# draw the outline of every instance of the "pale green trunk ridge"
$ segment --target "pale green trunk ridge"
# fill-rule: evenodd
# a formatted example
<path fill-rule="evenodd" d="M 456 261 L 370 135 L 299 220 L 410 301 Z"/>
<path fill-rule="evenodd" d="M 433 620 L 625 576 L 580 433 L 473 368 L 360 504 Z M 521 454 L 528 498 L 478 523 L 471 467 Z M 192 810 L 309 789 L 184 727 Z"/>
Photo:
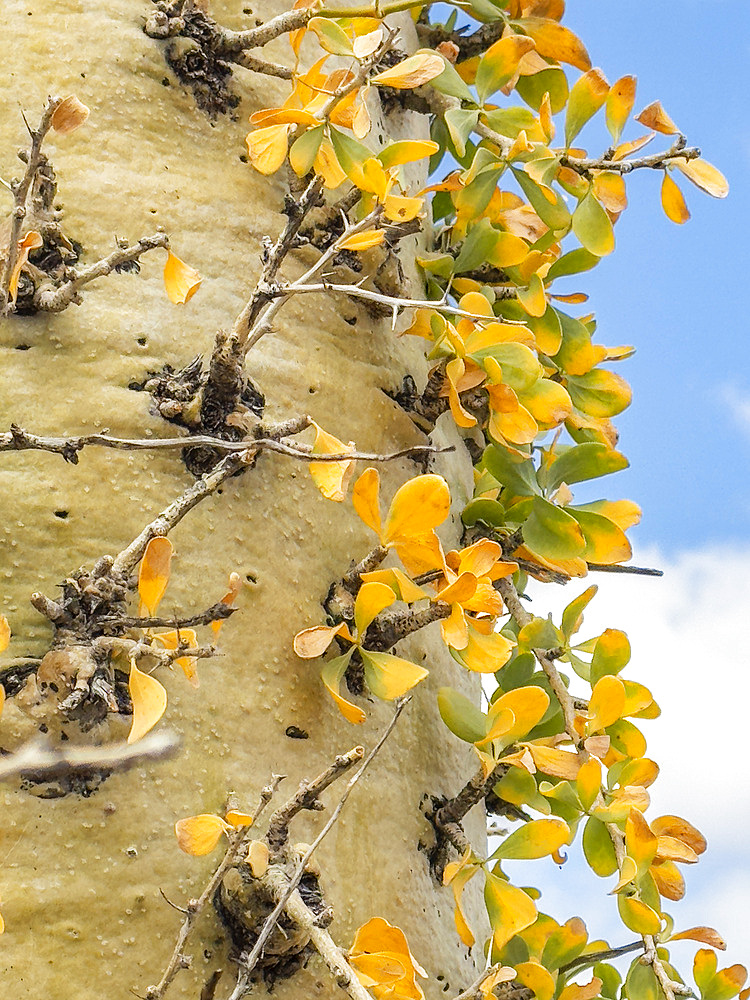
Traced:
<path fill-rule="evenodd" d="M 92 795 L 42 799 L 27 790 L 5 785 L 0 792 L 0 903 L 7 927 L 0 941 L 0 991 L 10 1000 L 121 1000 L 158 981 L 174 945 L 180 917 L 159 895 L 160 888 L 179 905 L 199 893 L 221 854 L 196 860 L 178 851 L 172 828 L 176 818 L 221 810 L 230 789 L 249 810 L 273 771 L 287 774 L 278 802 L 328 764 L 334 755 L 361 742 L 371 747 L 391 715 L 391 706 L 372 702 L 362 728 L 345 723 L 323 690 L 317 664 L 298 660 L 291 649 L 295 631 L 324 620 L 320 604 L 330 585 L 374 542 L 348 504 L 323 500 L 302 464 L 264 454 L 255 469 L 233 480 L 185 519 L 172 536 L 176 554 L 163 613 L 190 613 L 221 599 L 230 570 L 245 580 L 237 614 L 221 630 L 222 657 L 200 663 L 201 688 L 193 691 L 179 670 L 159 673 L 169 692 L 165 724 L 184 735 L 184 747 L 176 759 L 112 776 Z M 83 303 L 59 315 L 15 316 L 0 323 L 3 431 L 13 422 L 40 435 L 109 430 L 118 436 L 174 436 L 175 428 L 148 412 L 148 397 L 127 387 L 167 361 L 177 367 L 210 350 L 216 330 L 230 326 L 258 277 L 260 239 L 281 229 L 282 180 L 261 178 L 241 157 L 249 112 L 273 103 L 276 83 L 238 70 L 236 88 L 244 97 L 236 122 L 225 116 L 211 123 L 167 70 L 160 43 L 142 33 L 143 21 L 153 8 L 146 0 L 5 0 L 3 7 L 4 106 L 0 127 L 0 176 L 20 174 L 16 151 L 28 142 L 18 105 L 35 124 L 48 94 L 75 94 L 92 109 L 88 125 L 70 136 L 52 136 L 45 148 L 57 172 L 64 230 L 84 247 L 86 264 L 113 250 L 115 236 L 134 241 L 164 226 L 177 254 L 205 275 L 200 292 L 183 308 L 169 304 L 161 282 L 162 250 L 144 258 L 141 275 L 115 274 L 89 288 Z M 431 672 L 319 853 L 323 891 L 336 912 L 331 934 L 345 948 L 358 925 L 377 914 L 404 928 L 416 958 L 429 970 L 428 997 L 456 994 L 474 978 L 477 965 L 454 933 L 450 890 L 436 888 L 418 844 L 430 834 L 419 805 L 425 796 L 455 793 L 475 768 L 471 753 L 441 726 L 435 696 L 441 683 L 476 693 L 476 684 L 446 656 L 434 624 L 401 647 Z M 39 451 L 0 456 L 3 550 L 0 597 L 15 636 L 5 657 L 43 653 L 50 636 L 48 624 L 27 602 L 33 590 L 54 598 L 59 580 L 105 553 L 114 554 L 192 481 L 176 453 L 138 454 L 88 449 L 75 467 Z M 251 354 L 247 372 L 266 395 L 268 418 L 281 419 L 308 412 L 327 430 L 366 449 L 385 451 L 424 441 L 409 419 L 381 390 L 397 386 L 407 370 L 423 385 L 427 367 L 417 340 L 398 337 L 354 302 L 307 296 L 282 310 L 274 331 Z M 225 968 L 216 999 L 228 996 L 235 978 L 212 913 L 189 945 L 194 968 L 179 974 L 167 997 L 196 1000 L 214 968 Z M 9 701 L 0 720 L 0 746 L 10 751 L 45 722 L 45 707 L 28 707 L 32 720 Z M 339 992 L 321 962 L 314 958 L 304 972 L 277 987 L 278 997 L 333 996 Z M 459 507 L 471 483 L 469 460 L 444 455 L 433 466 L 448 478 Z M 242 28 L 277 10 L 263 6 L 248 18 L 239 2 L 214 2 L 210 12 L 229 27 Z M 404 460 L 383 470 L 384 499 L 415 470 Z M 310 840 L 325 819 L 319 814 L 295 820 L 293 840 Z M 129 719 L 115 720 L 93 734 L 100 741 L 126 736 Z M 412 135 L 425 127 L 414 115 L 393 125 Z M 455 545 L 460 525 L 454 516 L 444 540 Z M 272 45 L 274 58 L 289 58 L 287 41 Z M 306 741 L 284 735 L 292 724 L 310 734 Z M 471 919 L 479 920 L 478 900 L 468 891 Z M 480 843 L 482 815 L 470 831 Z M 337 801 L 336 785 L 325 796 L 329 806 Z"/>

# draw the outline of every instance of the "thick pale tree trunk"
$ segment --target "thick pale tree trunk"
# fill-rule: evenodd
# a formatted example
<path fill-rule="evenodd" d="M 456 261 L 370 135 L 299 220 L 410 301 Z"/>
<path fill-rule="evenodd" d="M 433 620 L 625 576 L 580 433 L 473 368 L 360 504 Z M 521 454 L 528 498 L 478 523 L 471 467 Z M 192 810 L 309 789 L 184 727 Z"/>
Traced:
<path fill-rule="evenodd" d="M 165 720 L 184 740 L 180 754 L 170 761 L 112 775 L 92 793 L 43 798 L 36 787 L 3 786 L 0 801 L 0 898 L 7 931 L 0 940 L 0 990 L 12 1000 L 81 1000 L 128 997 L 157 981 L 173 947 L 180 918 L 158 892 L 179 903 L 199 893 L 219 855 L 192 859 L 178 851 L 171 827 L 179 817 L 221 811 L 230 790 L 250 809 L 272 772 L 287 774 L 279 800 L 353 744 L 372 745 L 391 716 L 391 706 L 374 702 L 361 729 L 345 723 L 325 694 L 316 663 L 302 662 L 291 651 L 294 632 L 323 620 L 321 605 L 330 584 L 373 545 L 349 504 L 328 503 L 316 490 L 303 463 L 263 454 L 254 468 L 233 479 L 186 518 L 172 534 L 176 556 L 162 612 L 188 614 L 221 599 L 230 570 L 242 577 L 241 610 L 220 632 L 221 658 L 200 661 L 201 689 L 189 688 L 181 672 L 159 674 L 170 694 Z M 160 275 L 163 250 L 145 257 L 141 274 L 115 274 L 89 288 L 82 304 L 57 315 L 14 316 L 0 322 L 2 430 L 12 422 L 42 435 L 107 429 L 121 437 L 174 436 L 176 429 L 149 411 L 149 394 L 128 388 L 166 363 L 180 368 L 196 355 L 209 355 L 217 329 L 230 327 L 258 277 L 260 239 L 281 229 L 282 181 L 262 178 L 241 157 L 248 113 L 272 102 L 275 84 L 239 70 L 237 119 L 208 120 L 166 67 L 161 44 L 142 33 L 148 0 L 5 0 L 3 7 L 3 113 L 0 122 L 0 173 L 7 178 L 22 172 L 15 151 L 28 143 L 18 105 L 35 125 L 47 95 L 76 93 L 93 111 L 87 126 L 70 136 L 52 136 L 45 148 L 57 172 L 65 233 L 82 245 L 85 263 L 112 251 L 115 236 L 134 241 L 164 226 L 177 253 L 206 276 L 198 295 L 181 308 L 166 301 Z M 345 948 L 358 924 L 377 914 L 404 928 L 416 957 L 431 973 L 428 996 L 459 992 L 474 977 L 475 961 L 456 940 L 449 892 L 434 885 L 420 842 L 429 843 L 430 829 L 419 807 L 426 796 L 455 793 L 474 767 L 470 752 L 441 726 L 434 696 L 440 684 L 473 689 L 441 649 L 434 624 L 401 647 L 431 671 L 319 853 L 322 890 L 336 913 L 331 933 Z M 130 453 L 87 449 L 75 467 L 54 455 L 31 452 L 2 455 L 2 602 L 15 636 L 6 657 L 43 654 L 52 631 L 28 601 L 34 590 L 55 598 L 57 585 L 79 567 L 118 551 L 193 480 L 177 453 Z M 275 329 L 249 354 L 247 374 L 267 397 L 267 419 L 281 420 L 308 412 L 329 431 L 364 448 L 385 451 L 425 440 L 386 393 L 409 371 L 424 385 L 426 366 L 419 346 L 349 301 L 307 296 L 282 310 Z M 216 996 L 227 997 L 234 981 L 219 924 L 210 913 L 192 944 L 193 969 L 180 973 L 168 996 L 197 999 L 213 968 L 225 968 Z M 56 731 L 48 700 L 37 699 L 32 688 L 8 703 L 0 720 L 0 743 L 7 752 L 45 725 Z M 276 987 L 280 996 L 333 995 L 338 988 L 316 958 L 303 973 Z M 466 499 L 471 464 L 447 455 L 432 466 L 450 480 L 456 503 Z M 65 725 L 70 740 L 104 742 L 127 735 L 129 719 L 113 716 L 85 736 Z M 211 13 L 232 28 L 251 23 L 238 0 L 212 3 Z M 383 470 L 385 499 L 415 468 L 405 460 Z M 323 821 L 315 814 L 295 820 L 293 840 L 310 840 Z M 415 133 L 425 127 L 416 116 L 387 126 Z M 444 540 L 456 543 L 459 523 L 454 517 Z M 290 725 L 310 734 L 306 740 L 288 738 Z M 276 12 L 262 5 L 252 18 Z"/>

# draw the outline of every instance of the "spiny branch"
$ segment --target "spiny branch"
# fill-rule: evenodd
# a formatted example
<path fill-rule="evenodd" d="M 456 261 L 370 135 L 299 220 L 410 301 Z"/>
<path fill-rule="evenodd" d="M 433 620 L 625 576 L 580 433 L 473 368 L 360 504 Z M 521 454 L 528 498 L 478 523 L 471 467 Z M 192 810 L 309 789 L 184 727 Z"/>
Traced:
<path fill-rule="evenodd" d="M 0 315 L 7 315 L 11 308 L 10 295 L 10 284 L 19 256 L 18 245 L 23 223 L 27 213 L 27 198 L 37 172 L 44 161 L 42 145 L 52 125 L 53 115 L 62 102 L 61 98 L 49 97 L 36 131 L 30 129 L 31 145 L 26 157 L 26 169 L 20 182 L 13 188 L 14 206 L 11 216 L 9 240 L 2 272 L 0 276 Z"/>

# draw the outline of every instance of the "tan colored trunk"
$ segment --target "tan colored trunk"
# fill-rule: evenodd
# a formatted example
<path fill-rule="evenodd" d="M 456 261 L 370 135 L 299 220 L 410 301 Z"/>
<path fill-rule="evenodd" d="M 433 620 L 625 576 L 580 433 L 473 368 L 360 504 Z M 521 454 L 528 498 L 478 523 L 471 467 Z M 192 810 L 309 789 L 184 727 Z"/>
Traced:
<path fill-rule="evenodd" d="M 323 500 L 300 463 L 264 454 L 254 469 L 232 480 L 184 520 L 172 535 L 176 556 L 163 613 L 199 611 L 222 597 L 230 570 L 242 576 L 241 611 L 221 630 L 222 657 L 200 663 L 201 688 L 190 689 L 180 671 L 162 678 L 170 695 L 165 724 L 183 734 L 184 748 L 174 760 L 111 776 L 93 794 L 41 799 L 34 789 L 4 786 L 0 794 L 0 900 L 7 927 L 0 941 L 0 990 L 10 1000 L 119 1000 L 158 981 L 173 947 L 180 918 L 158 891 L 180 904 L 199 893 L 220 855 L 192 859 L 178 851 L 172 829 L 178 817 L 221 810 L 230 789 L 248 809 L 273 771 L 287 774 L 279 799 L 356 742 L 371 746 L 392 714 L 390 706 L 374 702 L 361 729 L 344 722 L 321 687 L 318 665 L 296 659 L 291 644 L 296 630 L 323 621 L 321 604 L 330 584 L 373 544 L 351 508 Z M 115 274 L 89 288 L 83 303 L 55 316 L 15 316 L 0 322 L 2 430 L 13 422 L 35 433 L 60 434 L 106 429 L 120 436 L 174 436 L 175 428 L 148 412 L 148 396 L 127 386 L 167 362 L 179 367 L 198 354 L 208 355 L 217 329 L 230 327 L 258 276 L 260 239 L 281 229 L 282 180 L 262 178 L 241 160 L 248 113 L 270 102 L 276 85 L 241 71 L 235 87 L 244 97 L 236 122 L 225 115 L 212 124 L 168 72 L 160 44 L 142 33 L 148 0 L 4 0 L 3 9 L 4 108 L 0 122 L 0 173 L 7 178 L 20 172 L 15 153 L 27 140 L 17 105 L 35 122 L 47 95 L 75 93 L 93 110 L 86 129 L 48 142 L 47 151 L 57 171 L 65 232 L 83 245 L 86 263 L 112 250 L 115 236 L 135 240 L 164 226 L 177 253 L 206 276 L 198 295 L 182 308 L 167 302 L 161 280 L 162 250 L 144 258 L 141 275 Z M 475 963 L 455 937 L 450 891 L 435 887 L 419 844 L 430 832 L 419 806 L 425 796 L 456 792 L 473 768 L 472 756 L 440 723 L 434 694 L 441 683 L 477 691 L 443 652 L 433 625 L 402 647 L 432 671 L 319 853 L 323 890 L 336 911 L 331 933 L 345 948 L 358 924 L 377 914 L 403 927 L 416 956 L 431 974 L 428 997 L 457 992 L 473 979 Z M 57 582 L 105 553 L 114 554 L 192 481 L 177 453 L 139 454 L 88 449 L 74 467 L 57 456 L 35 452 L 0 455 L 3 551 L 0 595 L 15 636 L 6 657 L 43 653 L 51 637 L 47 622 L 28 605 L 33 590 L 55 597 Z M 342 439 L 379 452 L 423 441 L 407 416 L 381 390 L 396 386 L 408 370 L 423 384 L 426 368 L 418 343 L 397 337 L 353 302 L 308 296 L 283 310 L 273 332 L 248 357 L 248 374 L 266 395 L 268 418 L 280 420 L 307 412 Z M 218 923 L 210 914 L 189 947 L 194 968 L 180 973 L 167 996 L 196 1000 L 212 969 L 225 968 L 216 998 L 227 997 L 234 979 Z M 32 720 L 9 701 L 0 720 L 0 745 L 10 751 L 48 720 L 41 706 Z M 317 958 L 296 978 L 277 987 L 280 996 L 334 995 L 338 990 Z M 470 463 L 449 456 L 437 462 L 460 504 L 470 481 Z M 233 28 L 248 24 L 240 0 L 212 3 L 212 14 Z M 406 460 L 383 470 L 385 499 L 415 470 Z M 111 718 L 93 734 L 98 742 L 125 736 L 130 720 Z M 309 840 L 323 822 L 319 814 L 295 820 L 294 840 Z M 309 733 L 306 741 L 286 737 L 289 725 Z M 457 523 L 444 536 L 456 543 Z M 414 120 L 393 127 L 423 128 Z"/>

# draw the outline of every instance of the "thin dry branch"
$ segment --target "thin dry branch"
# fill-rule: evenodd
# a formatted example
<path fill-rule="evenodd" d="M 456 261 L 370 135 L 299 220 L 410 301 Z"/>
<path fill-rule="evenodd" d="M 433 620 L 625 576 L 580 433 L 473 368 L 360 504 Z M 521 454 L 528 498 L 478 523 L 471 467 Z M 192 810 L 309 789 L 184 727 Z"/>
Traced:
<path fill-rule="evenodd" d="M 31 137 L 30 149 L 25 155 L 26 169 L 20 183 L 12 188 L 14 199 L 14 207 L 11 214 L 10 233 L 3 268 L 0 277 L 0 315 L 7 315 L 12 307 L 10 300 L 10 282 L 18 260 L 18 245 L 22 227 L 27 213 L 27 198 L 37 172 L 45 161 L 41 151 L 44 140 L 52 125 L 53 115 L 62 102 L 61 98 L 49 96 L 36 131 L 27 126 Z"/>
<path fill-rule="evenodd" d="M 177 940 L 170 959 L 159 983 L 146 989 L 145 1000 L 162 1000 L 170 984 L 180 969 L 190 967 L 190 958 L 184 954 L 184 947 L 199 915 L 212 898 L 224 875 L 239 859 L 246 842 L 246 835 L 241 828 L 232 834 L 229 845 L 221 862 L 214 872 L 200 896 L 196 899 L 189 900 L 185 911 L 185 917 L 178 933 Z M 261 790 L 259 802 L 252 816 L 252 824 L 243 830 L 251 829 L 272 798 L 283 776 L 273 774 L 271 781 Z"/>
<path fill-rule="evenodd" d="M 95 747 L 53 747 L 48 743 L 35 740 L 25 745 L 0 762 L 0 782 L 31 775 L 36 779 L 55 779 L 78 771 L 104 770 L 108 772 L 123 771 L 150 761 L 159 761 L 175 756 L 182 742 L 177 735 L 167 731 L 150 734 L 134 745 L 119 743 Z"/>
<path fill-rule="evenodd" d="M 0 452 L 7 451 L 38 450 L 62 455 L 66 461 L 76 465 L 79 452 L 86 447 L 95 446 L 117 450 L 134 451 L 170 450 L 201 446 L 208 446 L 233 455 L 269 451 L 308 462 L 337 462 L 351 460 L 374 462 L 389 462 L 400 458 L 428 454 L 439 454 L 454 450 L 452 446 L 440 448 L 430 445 L 415 445 L 389 453 L 362 452 L 358 451 L 329 454 L 315 454 L 309 445 L 290 445 L 278 439 L 304 429 L 311 424 L 310 417 L 304 417 L 304 426 L 297 429 L 296 417 L 293 428 L 272 437 L 247 438 L 241 441 L 232 441 L 207 435 L 184 436 L 171 438 L 121 439 L 102 433 L 65 437 L 37 436 L 13 424 L 10 431 L 0 435 Z"/>
<path fill-rule="evenodd" d="M 390 735 L 410 697 L 406 697 L 397 702 L 395 711 L 383 734 L 352 777 L 350 778 L 338 803 L 325 825 L 299 861 L 294 872 L 282 894 L 278 897 L 276 905 L 266 920 L 250 953 L 241 962 L 240 975 L 243 971 L 249 976 L 263 951 L 264 947 L 288 901 L 300 882 L 312 855 L 327 834 L 337 821 L 352 790 L 364 774 Z"/>
<path fill-rule="evenodd" d="M 153 236 L 141 238 L 136 244 L 120 246 L 110 254 L 84 269 L 69 269 L 70 279 L 60 286 L 43 285 L 35 294 L 33 305 L 39 311 L 56 313 L 62 311 L 72 303 L 79 304 L 81 300 L 79 293 L 84 286 L 100 277 L 108 275 L 125 264 L 136 261 L 144 254 L 153 249 L 169 249 L 169 239 L 165 233 L 157 233 Z"/>
<path fill-rule="evenodd" d="M 696 147 L 686 147 L 686 141 L 684 136 L 680 135 L 669 150 L 664 151 L 633 159 L 614 160 L 606 156 L 598 159 L 594 158 L 580 158 L 562 155 L 560 159 L 560 165 L 568 167 L 582 174 L 592 171 L 603 170 L 626 174 L 638 169 L 664 169 L 670 160 L 677 158 L 692 159 L 701 157 L 701 150 Z"/>

